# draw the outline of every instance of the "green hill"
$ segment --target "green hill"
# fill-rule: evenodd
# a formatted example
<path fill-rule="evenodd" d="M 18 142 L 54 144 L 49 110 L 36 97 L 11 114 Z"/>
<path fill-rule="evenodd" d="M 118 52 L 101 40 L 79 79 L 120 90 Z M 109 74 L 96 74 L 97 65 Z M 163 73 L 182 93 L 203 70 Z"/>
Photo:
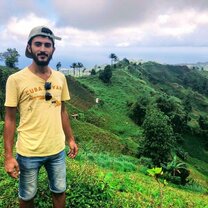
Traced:
<path fill-rule="evenodd" d="M 200 128 L 198 120 L 200 116 L 206 115 L 208 100 L 206 88 L 207 76 L 205 71 L 201 71 L 190 69 L 185 66 L 178 66 L 162 65 L 157 63 L 149 62 L 141 64 L 129 63 L 124 63 L 121 61 L 111 67 L 113 74 L 111 82 L 107 84 L 102 82 L 99 78 L 99 72 L 95 75 L 75 78 L 67 76 L 71 97 L 71 101 L 67 103 L 67 107 L 70 114 L 78 114 L 77 120 L 71 116 L 71 121 L 74 133 L 80 149 L 79 154 L 75 160 L 67 159 L 68 174 L 67 203 L 67 207 L 97 207 L 102 208 L 107 207 L 111 208 L 164 207 L 192 207 L 201 208 L 208 207 L 208 191 L 207 187 L 208 181 L 208 152 L 206 148 L 206 142 L 203 136 L 204 130 Z M 181 133 L 181 143 L 177 143 L 177 148 L 187 155 L 185 159 L 178 157 L 179 162 L 185 162 L 190 170 L 189 181 L 185 186 L 177 184 L 171 182 L 165 183 L 162 177 L 157 178 L 151 177 L 147 174 L 149 159 L 144 157 L 138 158 L 138 151 L 140 144 L 144 137 L 142 126 L 135 123 L 129 116 L 132 105 L 142 97 L 153 103 L 161 95 L 166 95 L 182 109 L 190 105 L 188 115 L 188 130 Z M 1 151 L 0 187 L 7 187 L 7 189 L 3 189 L 0 198 L 0 207 L 17 207 L 17 202 L 17 182 L 11 179 L 4 173 L 3 166 L 3 152 Z M 51 202 L 44 171 L 40 174 L 40 186 L 36 202 L 37 207 L 46 208 L 50 207 Z M 95 98 L 99 98 L 100 102 L 96 103 Z"/>
<path fill-rule="evenodd" d="M 103 106 L 96 105 L 87 111 L 86 112 L 82 112 L 84 116 L 84 122 L 90 123 L 95 126 L 116 135 L 120 138 L 120 142 L 124 147 L 120 153 L 135 156 L 138 148 L 138 141 L 142 139 L 142 129 L 131 120 L 128 115 L 129 112 L 128 103 L 135 102 L 140 95 L 153 96 L 161 93 L 165 93 L 178 99 L 184 104 L 188 96 L 190 100 L 192 109 L 189 113 L 189 126 L 194 136 L 184 131 L 183 138 L 184 142 L 181 146 L 184 152 L 188 152 L 188 158 L 186 162 L 189 166 L 191 170 L 191 175 L 194 171 L 193 177 L 200 178 L 207 184 L 208 169 L 207 158 L 208 154 L 204 146 L 204 140 L 195 132 L 199 129 L 198 120 L 199 116 L 206 113 L 208 101 L 205 89 L 196 85 L 201 85 L 201 81 L 207 82 L 207 79 L 202 72 L 191 69 L 185 66 L 174 66 L 157 64 L 157 63 L 148 62 L 141 65 L 130 64 L 127 66 L 120 66 L 113 69 L 113 76 L 110 84 L 106 84 L 99 80 L 98 76 L 81 77 L 77 79 L 81 84 L 83 86 L 103 101 Z M 99 152 L 99 145 L 93 146 L 93 141 L 90 146 L 96 149 L 97 146 L 98 148 L 97 152 Z M 114 140 L 110 137 L 108 138 L 109 145 Z M 107 147 L 104 151 L 113 153 Z M 76 136 L 76 126 L 74 129 Z M 201 179 L 196 179 L 197 181 L 201 181 Z"/>

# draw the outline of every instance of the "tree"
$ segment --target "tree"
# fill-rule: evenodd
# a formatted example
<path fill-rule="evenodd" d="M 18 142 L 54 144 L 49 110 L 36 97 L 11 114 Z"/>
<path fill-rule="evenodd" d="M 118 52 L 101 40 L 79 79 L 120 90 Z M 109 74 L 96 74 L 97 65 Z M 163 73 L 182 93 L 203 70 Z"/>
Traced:
<path fill-rule="evenodd" d="M 56 66 L 57 71 L 59 71 L 61 67 L 61 62 L 59 61 Z"/>
<path fill-rule="evenodd" d="M 184 185 L 188 182 L 187 177 L 189 176 L 190 172 L 187 168 L 186 164 L 183 162 L 178 161 L 178 160 L 175 154 L 173 158 L 173 159 L 165 165 L 162 165 L 163 168 L 165 173 L 168 173 L 166 177 L 169 180 L 174 183 L 179 183 L 183 185 Z M 179 177 L 179 182 L 178 180 Z M 170 177 L 169 175 L 170 173 Z"/>
<path fill-rule="evenodd" d="M 129 116 L 136 124 L 141 125 L 142 125 L 145 117 L 147 107 L 150 103 L 151 101 L 151 97 L 146 93 L 142 93 L 137 99 L 137 101 L 135 103 L 131 104 L 129 112 Z"/>
<path fill-rule="evenodd" d="M 145 106 L 142 104 L 138 102 L 135 103 L 131 105 L 133 106 L 131 106 L 129 116 L 136 124 L 141 125 L 143 124 L 141 123 L 143 123 L 146 112 L 146 106 Z"/>
<path fill-rule="evenodd" d="M 90 73 L 92 75 L 96 75 L 96 70 L 93 68 Z"/>
<path fill-rule="evenodd" d="M 84 67 L 82 71 L 82 74 L 84 74 L 87 69 Z"/>
<path fill-rule="evenodd" d="M 84 65 L 80 62 L 77 63 L 77 67 L 79 70 L 79 77 L 80 75 L 80 71 L 82 67 L 83 69 Z"/>
<path fill-rule="evenodd" d="M 113 53 L 112 52 L 109 56 L 109 57 L 111 60 L 111 65 L 118 60 L 118 57 Z"/>
<path fill-rule="evenodd" d="M 208 116 L 203 116 L 201 114 L 198 120 L 199 125 L 202 130 L 208 130 Z"/>
<path fill-rule="evenodd" d="M 104 69 L 104 70 L 100 72 L 99 76 L 99 80 L 100 79 L 105 83 L 110 83 L 110 80 L 112 76 L 112 70 L 110 65 L 107 65 Z"/>
<path fill-rule="evenodd" d="M 75 71 L 77 67 L 77 63 L 73 62 L 75 63 L 71 63 L 73 64 L 69 67 L 73 68 L 73 74 L 75 77 Z"/>
<path fill-rule="evenodd" d="M 16 68 L 16 64 L 18 63 L 18 59 L 20 56 L 18 52 L 15 48 L 11 49 L 13 48 L 8 48 L 6 52 L 0 53 L 0 60 L 2 60 L 6 63 L 5 64 L 7 67 Z"/>
<path fill-rule="evenodd" d="M 0 90 L 0 120 L 3 120 L 4 118 L 4 101 L 5 103 L 4 96 L 5 96 Z"/>
<path fill-rule="evenodd" d="M 129 65 L 130 62 L 129 61 L 127 58 L 123 58 L 122 62 L 126 65 Z"/>
<path fill-rule="evenodd" d="M 167 163 L 171 155 L 171 149 L 175 142 L 175 140 L 173 136 L 173 130 L 170 124 L 169 125 L 170 121 L 169 118 L 164 113 L 160 111 L 156 108 L 148 108 L 147 112 L 146 113 L 145 119 L 142 126 L 144 130 L 144 135 L 145 139 L 142 145 L 141 154 L 144 156 L 151 158 L 155 166 L 156 165 L 161 165 L 161 163 Z"/>
<path fill-rule="evenodd" d="M 174 131 L 174 132 L 181 133 L 185 130 L 187 129 L 187 123 L 188 119 L 186 111 L 185 112 L 184 107 L 180 101 L 176 98 L 172 96 L 169 96 L 165 94 L 163 95 L 159 95 L 156 99 L 156 104 L 159 109 L 166 115 L 170 118 L 171 124 Z"/>

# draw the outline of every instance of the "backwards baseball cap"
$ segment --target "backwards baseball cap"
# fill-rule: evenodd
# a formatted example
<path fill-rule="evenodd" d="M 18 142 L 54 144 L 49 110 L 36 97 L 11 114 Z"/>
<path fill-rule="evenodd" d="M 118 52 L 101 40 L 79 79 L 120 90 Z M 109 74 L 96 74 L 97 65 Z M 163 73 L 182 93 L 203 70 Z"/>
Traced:
<path fill-rule="evenodd" d="M 33 38 L 37 36 L 45 36 L 50 38 L 53 42 L 54 43 L 56 38 L 56 40 L 61 40 L 61 38 L 54 35 L 53 33 L 48 27 L 44 26 L 40 26 L 33 28 L 30 33 L 28 37 L 28 44 L 32 39 Z M 25 52 L 26 57 L 31 58 L 32 58 L 30 51 L 29 53 L 27 46 Z"/>

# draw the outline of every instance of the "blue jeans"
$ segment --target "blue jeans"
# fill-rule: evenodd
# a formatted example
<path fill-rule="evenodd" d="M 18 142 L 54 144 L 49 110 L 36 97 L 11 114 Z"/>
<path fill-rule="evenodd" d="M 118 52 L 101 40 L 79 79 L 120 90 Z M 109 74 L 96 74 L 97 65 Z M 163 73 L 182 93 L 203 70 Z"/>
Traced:
<path fill-rule="evenodd" d="M 44 166 L 46 170 L 48 175 L 49 185 L 51 192 L 56 193 L 61 193 L 65 192 L 66 188 L 66 171 L 65 156 L 65 152 L 64 150 L 59 153 L 55 155 L 42 157 L 27 157 L 17 154 L 17 160 L 20 168 L 19 185 L 19 198 L 25 201 L 27 201 L 31 199 L 36 195 L 37 189 L 38 174 L 41 167 Z"/>

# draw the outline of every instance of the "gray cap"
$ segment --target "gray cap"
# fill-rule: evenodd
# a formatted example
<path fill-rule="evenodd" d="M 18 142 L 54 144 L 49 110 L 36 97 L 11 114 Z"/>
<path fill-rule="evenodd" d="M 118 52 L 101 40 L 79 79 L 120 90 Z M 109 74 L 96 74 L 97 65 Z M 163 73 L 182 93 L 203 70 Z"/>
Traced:
<path fill-rule="evenodd" d="M 33 28 L 30 33 L 28 37 L 28 42 L 33 38 L 37 36 L 45 36 L 51 38 L 54 43 L 56 38 L 56 40 L 61 40 L 61 38 L 54 35 L 53 33 L 48 27 L 44 26 L 39 26 L 34 28 Z M 25 52 L 26 57 L 31 58 L 32 58 L 31 53 L 28 51 L 27 46 Z"/>

